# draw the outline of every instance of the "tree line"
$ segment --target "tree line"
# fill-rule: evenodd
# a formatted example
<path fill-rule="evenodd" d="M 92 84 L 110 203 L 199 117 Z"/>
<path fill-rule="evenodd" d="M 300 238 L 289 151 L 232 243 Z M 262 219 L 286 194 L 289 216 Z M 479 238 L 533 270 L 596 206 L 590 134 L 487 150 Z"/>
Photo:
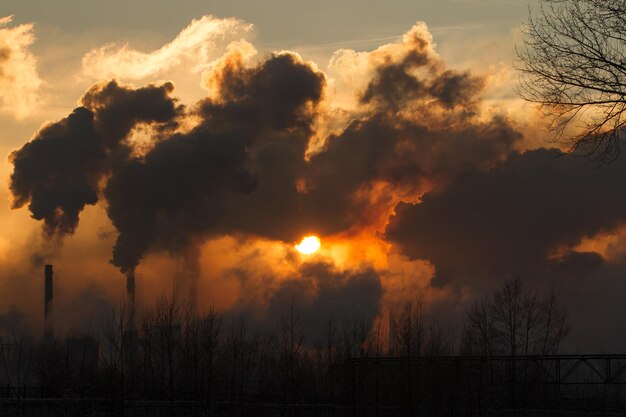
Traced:
<path fill-rule="evenodd" d="M 566 310 L 554 291 L 544 296 L 525 286 L 520 279 L 506 281 L 499 290 L 473 303 L 459 327 L 453 323 L 444 324 L 430 313 L 423 296 L 418 295 L 371 323 L 356 314 L 326 318 L 323 334 L 315 340 L 308 340 L 296 305 L 291 304 L 269 329 L 258 330 L 242 317 L 233 317 L 212 307 L 200 314 L 189 311 L 176 295 L 163 295 L 134 324 L 129 321 L 128 309 L 123 303 L 111 316 L 99 334 L 37 340 L 27 335 L 4 337 L 0 345 L 0 387 L 5 387 L 0 397 L 106 398 L 117 404 L 138 400 L 201 402 L 209 414 L 211 407 L 241 407 L 245 404 L 273 404 L 288 408 L 309 404 L 349 406 L 354 402 L 358 384 L 364 402 L 369 395 L 364 395 L 364 391 L 376 389 L 377 397 L 387 390 L 407 393 L 398 400 L 403 408 L 403 399 L 411 398 L 408 407 L 415 408 L 426 373 L 412 362 L 421 358 L 461 355 L 520 355 L 557 353 L 568 331 Z M 374 369 L 350 368 L 351 361 L 365 359 L 406 358 L 409 365 L 394 369 L 376 365 Z M 433 378 L 440 378 L 449 371 L 439 369 Z"/>

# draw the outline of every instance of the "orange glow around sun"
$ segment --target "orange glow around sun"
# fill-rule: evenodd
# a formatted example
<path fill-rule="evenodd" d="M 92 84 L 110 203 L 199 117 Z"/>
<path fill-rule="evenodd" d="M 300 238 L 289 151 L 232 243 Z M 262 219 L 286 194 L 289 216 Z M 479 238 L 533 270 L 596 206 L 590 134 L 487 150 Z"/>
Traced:
<path fill-rule="evenodd" d="M 315 253 L 319 250 L 321 244 L 320 239 L 316 236 L 310 235 L 312 236 L 307 236 L 303 238 L 299 245 L 295 245 L 296 250 L 303 254 L 307 255 Z"/>

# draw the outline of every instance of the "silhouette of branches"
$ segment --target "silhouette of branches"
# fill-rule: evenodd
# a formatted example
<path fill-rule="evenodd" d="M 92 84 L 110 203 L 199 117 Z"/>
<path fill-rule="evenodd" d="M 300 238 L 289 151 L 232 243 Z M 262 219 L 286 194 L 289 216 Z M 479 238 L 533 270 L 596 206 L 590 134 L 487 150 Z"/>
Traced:
<path fill-rule="evenodd" d="M 521 73 L 519 92 L 524 99 L 537 104 L 549 118 L 551 129 L 556 132 L 555 139 L 569 141 L 573 151 L 596 159 L 602 163 L 615 159 L 619 154 L 626 107 L 626 3 L 621 0 L 542 0 L 539 10 L 530 14 L 528 23 L 523 30 L 524 44 L 517 50 L 518 58 L 516 66 Z"/>

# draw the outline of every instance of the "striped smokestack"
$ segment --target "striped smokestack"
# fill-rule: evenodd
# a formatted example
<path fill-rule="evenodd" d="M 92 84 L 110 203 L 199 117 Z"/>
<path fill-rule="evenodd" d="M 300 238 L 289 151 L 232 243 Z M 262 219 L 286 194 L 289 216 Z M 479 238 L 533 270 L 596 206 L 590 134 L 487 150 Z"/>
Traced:
<path fill-rule="evenodd" d="M 49 339 L 53 337 L 53 265 L 45 265 L 44 274 L 44 338 Z"/>

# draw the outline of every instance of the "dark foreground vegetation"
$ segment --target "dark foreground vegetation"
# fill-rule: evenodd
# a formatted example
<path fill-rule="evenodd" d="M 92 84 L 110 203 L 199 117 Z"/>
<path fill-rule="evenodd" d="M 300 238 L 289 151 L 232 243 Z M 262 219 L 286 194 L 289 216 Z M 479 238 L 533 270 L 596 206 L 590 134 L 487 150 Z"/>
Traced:
<path fill-rule="evenodd" d="M 62 339 L 49 336 L 41 340 L 15 335 L 2 339 L 0 346 L 0 416 L 408 416 L 581 415 L 616 415 L 626 409 L 622 381 L 626 382 L 626 356 L 558 356 L 559 347 L 567 333 L 566 313 L 554 293 L 543 297 L 523 287 L 520 280 L 512 280 L 493 295 L 474 304 L 457 333 L 451 325 L 442 325 L 427 314 L 419 297 L 372 323 L 353 316 L 325 319 L 324 332 L 313 340 L 302 326 L 297 306 L 287 306 L 280 320 L 260 330 L 241 317 L 235 318 L 211 309 L 202 314 L 187 312 L 175 297 L 161 297 L 154 307 L 133 324 L 125 307 L 112 316 L 106 329 L 95 335 L 69 335 Z"/>

